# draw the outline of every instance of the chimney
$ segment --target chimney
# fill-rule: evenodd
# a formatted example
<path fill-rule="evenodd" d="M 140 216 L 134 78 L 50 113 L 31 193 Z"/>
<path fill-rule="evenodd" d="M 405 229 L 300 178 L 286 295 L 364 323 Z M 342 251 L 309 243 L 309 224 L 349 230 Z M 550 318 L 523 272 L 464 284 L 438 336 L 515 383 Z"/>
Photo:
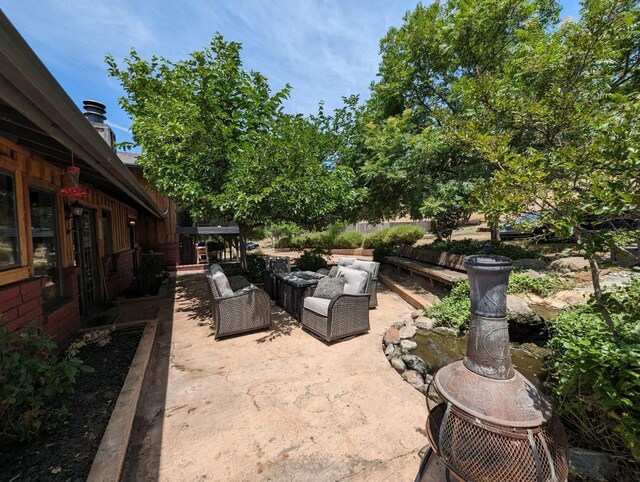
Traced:
<path fill-rule="evenodd" d="M 113 149 L 115 149 L 116 137 L 109 125 L 105 124 L 106 116 L 106 106 L 98 101 L 90 100 L 83 101 L 84 115 L 91 123 L 105 141 Z"/>

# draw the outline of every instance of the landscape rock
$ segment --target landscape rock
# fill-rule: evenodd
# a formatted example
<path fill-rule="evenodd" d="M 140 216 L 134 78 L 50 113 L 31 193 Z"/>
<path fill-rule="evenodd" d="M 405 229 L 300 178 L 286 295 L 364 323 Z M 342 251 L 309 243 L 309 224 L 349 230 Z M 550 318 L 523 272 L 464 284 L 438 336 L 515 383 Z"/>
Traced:
<path fill-rule="evenodd" d="M 610 455 L 599 452 L 590 451 L 571 447 L 569 450 L 569 462 L 570 468 L 574 470 L 587 479 L 592 480 L 604 481 L 609 480 L 610 475 L 615 472 L 615 466 L 612 458 Z"/>
<path fill-rule="evenodd" d="M 431 330 L 435 333 L 440 334 L 446 336 L 456 335 L 458 334 L 458 330 L 454 328 L 449 327 L 439 326 L 440 327 L 436 327 Z"/>
<path fill-rule="evenodd" d="M 601 273 L 601 287 L 608 287 L 616 285 L 622 285 L 630 282 L 634 278 L 640 277 L 640 271 L 624 270 L 620 270 L 618 271 L 613 271 L 603 276 Z"/>
<path fill-rule="evenodd" d="M 390 344 L 395 344 L 399 343 L 400 339 L 400 334 L 399 330 L 395 327 L 392 327 L 386 330 L 384 337 L 384 341 L 387 345 Z"/>
<path fill-rule="evenodd" d="M 418 387 L 416 387 L 422 394 L 426 396 L 428 391 L 428 388 L 429 384 L 427 383 L 425 383 Z"/>
<path fill-rule="evenodd" d="M 534 325 L 542 323 L 542 318 L 530 308 L 529 303 L 524 299 L 519 296 L 511 294 L 507 294 L 507 318 L 509 323 L 529 325 Z"/>
<path fill-rule="evenodd" d="M 414 335 L 415 336 L 417 330 L 415 326 L 405 326 L 399 330 L 399 336 L 401 340 L 411 339 Z"/>
<path fill-rule="evenodd" d="M 403 320 L 405 326 L 413 326 L 413 317 L 409 314 L 404 317 Z"/>
<path fill-rule="evenodd" d="M 589 263 L 585 258 L 574 256 L 576 257 L 568 257 L 555 260 L 550 263 L 548 267 L 552 270 L 562 273 L 568 273 L 582 271 L 589 269 Z"/>
<path fill-rule="evenodd" d="M 409 340 L 401 340 L 400 345 L 400 347 L 402 350 L 407 352 L 415 350 L 418 346 L 416 342 Z"/>
<path fill-rule="evenodd" d="M 434 320 L 428 317 L 424 316 L 420 316 L 414 320 L 414 325 L 418 328 L 426 330 L 430 330 L 433 329 L 434 325 Z"/>
<path fill-rule="evenodd" d="M 536 259 L 525 258 L 519 259 L 514 261 L 513 264 L 515 268 L 538 271 L 547 269 L 547 262 L 540 259 Z"/>
<path fill-rule="evenodd" d="M 424 360 L 417 356 L 413 355 L 403 355 L 402 359 L 408 368 L 416 371 L 425 376 L 428 372 L 428 366 Z"/>
<path fill-rule="evenodd" d="M 392 358 L 391 361 L 391 365 L 398 373 L 402 373 L 406 370 L 406 366 L 404 362 L 403 362 L 401 358 Z"/>
<path fill-rule="evenodd" d="M 424 383 L 424 379 L 422 375 L 417 371 L 409 369 L 405 371 L 402 375 L 403 379 L 407 381 L 412 386 L 419 389 Z"/>
<path fill-rule="evenodd" d="M 398 321 L 392 325 L 393 327 L 399 330 L 400 329 L 404 326 L 405 326 L 404 321 Z"/>
<path fill-rule="evenodd" d="M 415 319 L 423 315 L 423 311 L 421 310 L 415 310 L 411 312 L 411 316 L 414 320 Z"/>
<path fill-rule="evenodd" d="M 385 349 L 384 353 L 387 358 L 390 358 L 393 354 L 395 350 L 395 345 L 389 343 Z"/>

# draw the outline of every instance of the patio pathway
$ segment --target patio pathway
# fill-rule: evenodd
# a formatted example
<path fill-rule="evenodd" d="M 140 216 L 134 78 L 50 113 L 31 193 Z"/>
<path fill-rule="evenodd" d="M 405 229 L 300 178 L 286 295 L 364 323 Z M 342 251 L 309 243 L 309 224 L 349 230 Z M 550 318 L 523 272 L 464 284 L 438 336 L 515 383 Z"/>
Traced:
<path fill-rule="evenodd" d="M 413 481 L 420 463 L 417 453 L 427 442 L 424 430 L 426 411 L 424 396 L 404 382 L 391 367 L 381 351 L 381 338 L 386 328 L 410 311 L 411 307 L 382 286 L 377 309 L 371 311 L 371 330 L 369 334 L 328 345 L 302 330 L 297 322 L 274 306 L 272 330 L 215 341 L 211 333 L 209 302 L 204 275 L 200 272 L 179 274 L 175 296 L 159 303 L 160 310 L 158 334 L 137 416 L 123 480 L 136 481 Z"/>

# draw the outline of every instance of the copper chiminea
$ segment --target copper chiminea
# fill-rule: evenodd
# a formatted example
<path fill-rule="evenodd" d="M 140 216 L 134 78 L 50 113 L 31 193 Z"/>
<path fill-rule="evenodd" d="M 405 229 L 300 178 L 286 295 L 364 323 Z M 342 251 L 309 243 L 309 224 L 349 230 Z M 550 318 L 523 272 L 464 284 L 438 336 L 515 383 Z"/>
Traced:
<path fill-rule="evenodd" d="M 563 427 L 546 399 L 526 378 L 512 367 L 506 311 L 506 291 L 512 264 L 511 259 L 499 256 L 479 255 L 468 257 L 465 261 L 471 292 L 471 316 L 466 358 L 450 364 L 438 371 L 428 389 L 427 402 L 429 413 L 426 429 L 435 457 L 430 452 L 425 459 L 417 480 L 428 481 L 451 480 L 452 476 L 462 481 L 487 482 L 501 481 L 536 482 L 566 481 L 568 476 L 568 447 Z"/>

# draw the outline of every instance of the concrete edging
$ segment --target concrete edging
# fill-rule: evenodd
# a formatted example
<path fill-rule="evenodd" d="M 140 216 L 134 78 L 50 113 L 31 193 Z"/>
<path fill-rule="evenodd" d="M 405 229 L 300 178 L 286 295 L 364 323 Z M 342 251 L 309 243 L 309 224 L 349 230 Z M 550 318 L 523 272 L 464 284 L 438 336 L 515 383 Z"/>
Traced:
<path fill-rule="evenodd" d="M 424 309 L 432 306 L 432 303 L 425 299 L 405 289 L 385 275 L 378 273 L 378 280 L 385 284 L 389 289 L 397 294 L 404 300 L 408 303 L 415 308 L 420 309 Z"/>
<path fill-rule="evenodd" d="M 128 448 L 129 442 L 146 372 L 149 362 L 158 326 L 158 318 L 148 321 L 131 364 L 130 368 L 115 405 L 108 424 L 93 462 L 87 481 L 94 482 L 112 482 L 120 480 Z"/>

